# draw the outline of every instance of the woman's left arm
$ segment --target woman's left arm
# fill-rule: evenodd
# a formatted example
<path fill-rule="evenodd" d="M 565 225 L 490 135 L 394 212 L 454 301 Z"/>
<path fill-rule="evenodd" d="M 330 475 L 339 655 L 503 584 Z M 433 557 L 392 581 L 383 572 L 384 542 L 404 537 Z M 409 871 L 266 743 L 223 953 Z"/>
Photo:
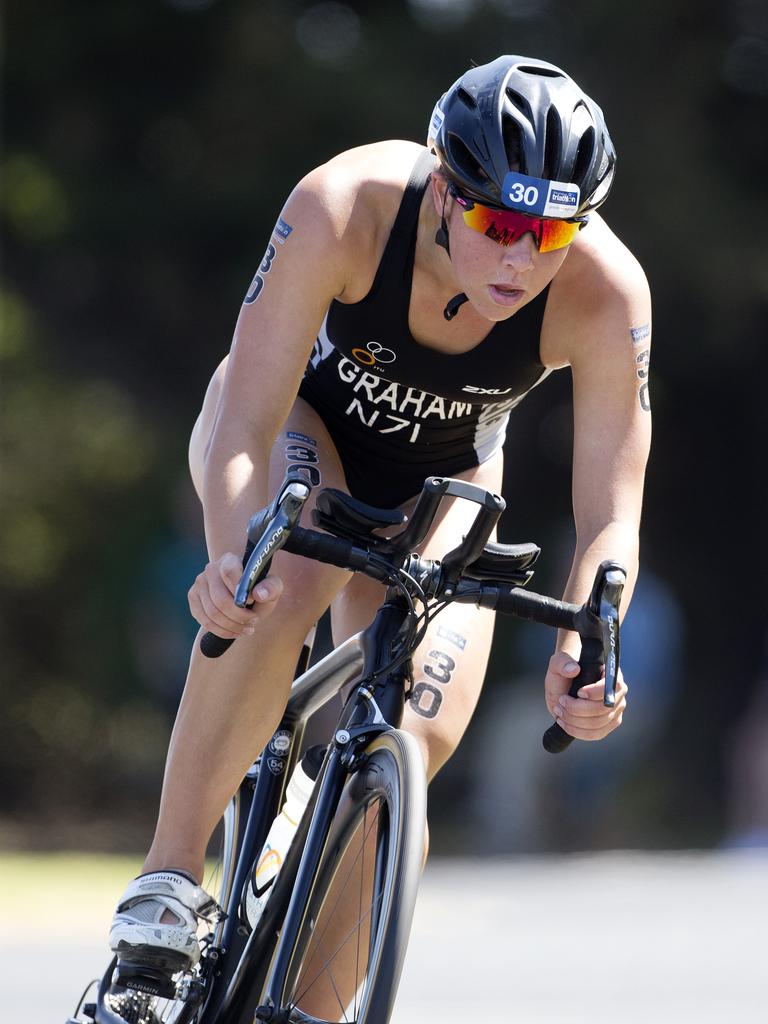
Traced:
<path fill-rule="evenodd" d="M 613 265 L 593 268 L 593 287 L 583 290 L 568 332 L 568 354 L 573 376 L 574 415 L 573 506 L 577 540 L 574 561 L 563 598 L 580 604 L 588 597 L 599 563 L 608 558 L 624 563 L 628 574 L 621 610 L 626 611 L 638 572 L 639 532 L 644 476 L 651 436 L 649 373 L 651 330 L 650 298 L 646 278 L 634 258 L 621 247 L 620 258 Z M 544 687 L 548 706 L 566 732 L 579 739 L 601 739 L 620 725 L 626 704 L 626 685 L 620 677 L 615 708 L 605 708 L 602 702 L 604 687 L 603 681 L 583 687 L 575 699 L 566 694 L 579 669 L 574 660 L 580 653 L 579 635 L 561 631 Z"/>

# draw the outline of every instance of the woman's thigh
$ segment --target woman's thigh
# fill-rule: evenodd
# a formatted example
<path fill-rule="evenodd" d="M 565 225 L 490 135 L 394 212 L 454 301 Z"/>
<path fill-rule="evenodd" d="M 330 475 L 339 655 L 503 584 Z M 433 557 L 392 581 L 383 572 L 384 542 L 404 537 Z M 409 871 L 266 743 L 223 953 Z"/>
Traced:
<path fill-rule="evenodd" d="M 489 657 L 495 613 L 469 605 L 450 605 L 431 622 L 424 639 L 414 656 L 414 688 L 404 710 L 402 728 L 412 733 L 420 743 L 430 780 L 453 754 L 470 721 L 480 695 Z M 366 627 L 383 597 L 382 586 L 362 576 L 354 576 L 333 603 L 334 637 L 337 641 Z M 440 513 L 420 551 L 425 557 L 440 558 L 459 543 L 468 530 L 478 509 L 474 503 L 459 499 L 448 499 L 443 502 Z M 456 476 L 498 494 L 501 487 L 503 459 L 500 452 L 485 463 Z"/>

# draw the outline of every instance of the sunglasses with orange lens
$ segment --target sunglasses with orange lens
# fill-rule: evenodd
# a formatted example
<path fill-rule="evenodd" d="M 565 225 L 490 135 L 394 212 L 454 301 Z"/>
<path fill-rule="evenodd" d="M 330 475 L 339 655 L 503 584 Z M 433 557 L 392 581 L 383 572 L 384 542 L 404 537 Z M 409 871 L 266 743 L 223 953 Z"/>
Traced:
<path fill-rule="evenodd" d="M 463 196 L 453 185 L 449 185 L 449 191 L 461 207 L 464 221 L 470 228 L 504 246 L 509 246 L 527 233 L 533 233 L 539 252 L 547 252 L 564 248 L 572 242 L 580 230 L 587 222 L 586 218 L 578 221 L 539 217 L 509 209 L 501 209 L 485 206 Z"/>

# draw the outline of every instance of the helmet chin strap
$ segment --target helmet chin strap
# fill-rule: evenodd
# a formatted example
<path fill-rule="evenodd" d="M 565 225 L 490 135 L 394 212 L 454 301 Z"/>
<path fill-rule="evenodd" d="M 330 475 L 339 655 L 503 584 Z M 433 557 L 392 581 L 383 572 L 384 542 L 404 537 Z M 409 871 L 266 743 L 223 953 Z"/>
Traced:
<path fill-rule="evenodd" d="M 452 320 L 458 312 L 461 305 L 468 301 L 468 296 L 464 293 L 459 293 L 448 302 L 443 312 L 444 317 L 448 321 Z"/>
<path fill-rule="evenodd" d="M 447 222 L 445 216 L 445 208 L 448 192 L 446 187 L 444 198 L 440 226 L 435 235 L 435 243 L 445 249 L 450 259 L 450 243 Z M 452 320 L 456 315 L 463 304 L 469 300 L 465 293 L 459 293 L 450 300 L 445 307 L 443 313 L 444 317 L 448 321 Z"/>
<path fill-rule="evenodd" d="M 440 226 L 437 231 L 435 237 L 435 243 L 445 249 L 450 259 L 450 246 L 447 222 L 445 216 L 445 210 L 448 194 L 448 189 L 446 185 L 441 214 L 441 219 Z"/>

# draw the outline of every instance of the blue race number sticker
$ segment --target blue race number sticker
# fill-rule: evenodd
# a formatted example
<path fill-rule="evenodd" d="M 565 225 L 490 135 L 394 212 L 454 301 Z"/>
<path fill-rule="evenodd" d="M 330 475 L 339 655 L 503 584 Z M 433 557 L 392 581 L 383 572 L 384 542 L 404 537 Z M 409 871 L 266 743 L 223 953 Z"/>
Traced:
<path fill-rule="evenodd" d="M 518 211 L 538 216 L 567 218 L 572 217 L 577 213 L 580 200 L 580 189 L 576 184 L 542 179 L 516 172 L 510 171 L 505 177 L 502 187 L 502 197 L 505 205 Z"/>
<path fill-rule="evenodd" d="M 281 245 L 284 243 L 294 228 L 281 218 L 278 218 L 273 234 Z"/>

